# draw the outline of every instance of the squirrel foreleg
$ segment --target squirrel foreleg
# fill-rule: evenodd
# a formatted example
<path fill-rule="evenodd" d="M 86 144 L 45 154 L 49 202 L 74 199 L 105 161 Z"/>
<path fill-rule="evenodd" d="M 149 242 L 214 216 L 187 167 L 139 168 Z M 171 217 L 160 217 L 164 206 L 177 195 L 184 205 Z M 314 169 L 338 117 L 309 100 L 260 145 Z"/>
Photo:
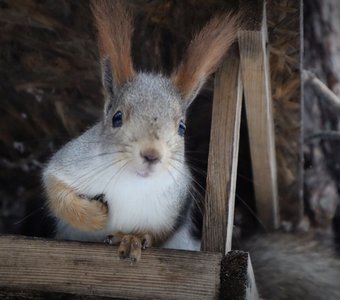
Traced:
<path fill-rule="evenodd" d="M 73 189 L 54 177 L 49 177 L 45 182 L 48 199 L 48 204 L 50 209 L 58 219 L 60 218 L 67 223 L 78 229 L 88 231 L 94 231 L 104 229 L 108 219 L 108 208 L 107 204 L 100 200 L 96 199 L 89 199 L 84 196 L 77 194 Z"/>

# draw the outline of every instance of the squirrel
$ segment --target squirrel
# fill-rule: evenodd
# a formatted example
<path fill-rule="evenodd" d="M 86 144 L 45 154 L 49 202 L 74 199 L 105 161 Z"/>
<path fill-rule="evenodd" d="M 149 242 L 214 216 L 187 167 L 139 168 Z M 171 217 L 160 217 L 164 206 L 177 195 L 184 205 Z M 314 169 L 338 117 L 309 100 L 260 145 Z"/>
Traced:
<path fill-rule="evenodd" d="M 102 69 L 102 82 L 105 100 L 103 117 L 99 122 L 77 138 L 71 141 L 54 154 L 43 171 L 43 183 L 47 198 L 48 207 L 57 224 L 56 238 L 89 241 L 100 241 L 105 239 L 107 243 L 118 244 L 119 257 L 138 261 L 141 256 L 141 250 L 152 245 L 164 245 L 176 231 L 180 231 L 192 205 L 190 197 L 191 175 L 184 156 L 184 143 L 186 112 L 207 79 L 213 73 L 236 38 L 239 22 L 238 14 L 228 14 L 218 17 L 212 18 L 192 40 L 181 62 L 170 76 L 134 71 L 131 55 L 132 18 L 120 1 L 97 0 L 90 2 L 98 30 L 99 51 Z"/>
<path fill-rule="evenodd" d="M 240 23 L 238 14 L 227 14 L 212 18 L 191 41 L 180 63 L 170 76 L 135 71 L 131 56 L 132 18 L 119 0 L 92 0 L 91 5 L 98 31 L 98 39 L 105 104 L 102 119 L 80 136 L 69 142 L 52 156 L 43 171 L 43 184 L 47 197 L 47 202 L 50 213 L 55 218 L 57 227 L 56 238 L 84 241 L 105 241 L 110 244 L 118 244 L 119 258 L 139 261 L 143 249 L 153 246 L 190 250 L 200 250 L 200 241 L 194 233 L 198 231 L 193 222 L 192 176 L 185 158 L 184 138 L 186 127 L 186 112 L 207 79 L 213 73 L 236 39 Z M 323 254 L 316 250 L 298 247 L 299 240 L 289 235 L 271 234 L 250 239 L 244 249 L 249 250 L 260 292 L 267 299 L 332 299 L 340 299 L 340 289 L 337 281 L 340 276 L 340 261 L 331 255 Z"/>

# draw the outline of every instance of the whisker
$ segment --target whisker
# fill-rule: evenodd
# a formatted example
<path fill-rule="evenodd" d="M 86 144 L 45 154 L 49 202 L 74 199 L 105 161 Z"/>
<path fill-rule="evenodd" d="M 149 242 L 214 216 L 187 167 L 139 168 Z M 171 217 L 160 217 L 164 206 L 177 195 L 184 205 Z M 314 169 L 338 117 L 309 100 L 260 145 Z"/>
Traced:
<path fill-rule="evenodd" d="M 113 161 L 112 161 L 101 164 L 102 168 L 96 168 L 92 170 L 91 170 L 90 174 L 85 174 L 85 182 L 81 183 L 80 182 L 79 188 L 82 188 L 83 185 L 88 183 L 87 179 L 92 178 L 95 176 L 97 177 L 101 177 L 104 172 L 105 174 L 106 170 L 107 170 L 118 164 L 125 159 L 121 158 L 120 158 Z"/>
<path fill-rule="evenodd" d="M 24 217 L 17 221 L 12 224 L 14 225 L 18 225 L 20 224 L 26 220 L 40 211 L 41 211 L 48 206 L 47 205 L 45 202 L 43 205 L 35 210 L 24 216 Z"/>
<path fill-rule="evenodd" d="M 175 170 L 183 176 L 185 176 L 186 177 L 198 187 L 203 191 L 201 192 L 205 192 L 205 190 L 201 185 L 201 184 L 194 179 L 190 174 L 187 174 L 183 172 L 177 168 L 170 162 L 169 161 L 169 165 Z M 195 187 L 194 185 L 190 185 L 192 189 L 195 189 L 195 191 L 201 198 L 203 194 L 204 193 L 199 192 Z"/>
<path fill-rule="evenodd" d="M 172 164 L 170 163 L 173 168 L 182 175 L 188 178 L 193 182 L 196 184 L 197 184 L 197 186 L 201 188 L 202 191 L 205 191 L 205 188 L 196 180 L 194 179 L 196 178 L 192 178 L 194 177 L 183 172 L 177 168 Z"/>
<path fill-rule="evenodd" d="M 194 166 L 193 165 L 189 163 L 189 168 L 195 172 L 195 173 L 205 176 L 207 175 L 207 172 L 206 171 Z M 180 163 L 184 162 L 183 161 L 179 159 L 175 158 L 177 157 L 172 156 L 171 159 Z"/>
<path fill-rule="evenodd" d="M 120 175 L 124 170 L 124 169 L 128 164 L 131 160 L 127 160 L 118 170 L 117 172 L 113 174 L 108 181 L 103 190 L 103 194 L 105 194 L 107 191 L 108 186 L 112 183 L 111 182 L 116 176 L 119 177 L 118 175 Z"/>
<path fill-rule="evenodd" d="M 247 209 L 250 213 L 256 220 L 265 231 L 267 232 L 266 226 L 264 224 L 259 218 L 254 210 L 252 210 L 250 206 L 239 196 L 237 194 L 235 195 L 238 200 L 242 202 L 242 203 Z"/>
<path fill-rule="evenodd" d="M 251 183 L 254 183 L 254 180 L 251 178 L 243 175 L 239 173 L 236 175 L 241 178 L 246 180 L 247 181 Z"/>
<path fill-rule="evenodd" d="M 93 176 L 99 176 L 103 173 L 108 169 L 110 168 L 121 161 L 123 159 L 119 159 L 119 160 L 112 162 L 114 163 L 110 162 L 109 163 L 106 161 L 92 169 L 91 170 L 90 172 L 83 175 L 77 178 L 72 183 L 68 184 L 71 189 L 72 190 L 64 196 L 68 196 L 71 193 L 75 191 L 73 189 L 76 184 L 77 187 L 75 192 L 82 193 L 80 192 L 86 184 L 86 186 L 90 183 Z"/>
<path fill-rule="evenodd" d="M 195 195 L 191 189 L 193 189 L 195 191 L 193 186 L 192 185 L 188 185 L 190 186 L 186 188 L 186 189 L 190 196 L 192 200 L 196 203 L 197 203 L 197 206 L 200 210 L 201 212 L 201 206 L 199 205 L 201 201 L 199 200 L 200 198 L 200 196 L 198 200 Z M 176 185 L 180 187 L 180 186 L 173 175 L 169 169 L 167 169 L 168 172 L 171 177 Z M 195 192 L 199 195 L 198 191 Z M 177 171 L 173 166 L 172 167 Z"/>
<path fill-rule="evenodd" d="M 112 155 L 120 153 L 126 153 L 126 151 L 121 150 L 117 150 L 119 151 L 101 153 L 99 154 L 88 156 L 80 158 L 72 159 L 68 160 L 64 160 L 60 167 L 55 169 L 56 170 L 61 170 L 65 168 L 66 167 L 71 166 L 80 162 L 84 161 L 88 161 L 99 157 L 103 157 Z"/>

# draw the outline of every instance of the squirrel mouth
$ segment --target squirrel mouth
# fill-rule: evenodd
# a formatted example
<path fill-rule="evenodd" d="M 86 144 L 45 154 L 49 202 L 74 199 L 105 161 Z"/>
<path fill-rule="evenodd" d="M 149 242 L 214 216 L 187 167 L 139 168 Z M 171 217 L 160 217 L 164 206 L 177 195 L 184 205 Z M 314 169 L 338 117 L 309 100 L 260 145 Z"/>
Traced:
<path fill-rule="evenodd" d="M 149 170 L 139 170 L 138 172 L 137 170 L 137 175 L 141 177 L 149 177 L 151 173 L 151 171 Z"/>
<path fill-rule="evenodd" d="M 151 165 L 147 165 L 149 166 L 144 166 L 143 168 L 139 169 L 136 171 L 137 175 L 144 178 L 149 177 L 154 173 L 155 173 L 156 169 L 155 166 Z"/>

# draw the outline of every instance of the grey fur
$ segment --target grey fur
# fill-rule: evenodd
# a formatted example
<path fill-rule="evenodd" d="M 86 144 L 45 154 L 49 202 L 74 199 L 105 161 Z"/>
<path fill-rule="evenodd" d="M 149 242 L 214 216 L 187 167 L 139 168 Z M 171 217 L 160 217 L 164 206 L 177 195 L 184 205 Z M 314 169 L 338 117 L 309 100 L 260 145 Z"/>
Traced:
<path fill-rule="evenodd" d="M 161 118 L 166 117 L 181 116 L 185 112 L 182 108 L 182 103 L 183 101 L 170 80 L 160 74 L 138 73 L 132 81 L 126 83 L 118 92 L 113 99 L 111 99 L 114 112 L 118 106 L 127 107 L 133 107 L 135 115 L 140 115 L 142 120 L 145 117 L 150 118 L 159 117 Z"/>
<path fill-rule="evenodd" d="M 151 139 L 166 140 L 167 144 L 171 146 L 175 152 L 179 153 L 182 158 L 180 163 L 184 163 L 184 143 L 183 138 L 179 137 L 177 133 L 180 120 L 185 120 L 185 111 L 183 108 L 182 99 L 169 79 L 159 74 L 140 73 L 135 76 L 133 80 L 125 84 L 114 97 L 107 101 L 111 101 L 110 109 L 105 113 L 104 117 L 103 128 L 106 138 L 102 138 L 102 143 L 111 145 L 112 141 L 109 137 L 114 134 L 115 144 L 131 141 L 146 140 Z M 119 109 L 123 112 L 124 122 L 124 130 L 112 130 L 111 120 L 113 116 Z"/>

